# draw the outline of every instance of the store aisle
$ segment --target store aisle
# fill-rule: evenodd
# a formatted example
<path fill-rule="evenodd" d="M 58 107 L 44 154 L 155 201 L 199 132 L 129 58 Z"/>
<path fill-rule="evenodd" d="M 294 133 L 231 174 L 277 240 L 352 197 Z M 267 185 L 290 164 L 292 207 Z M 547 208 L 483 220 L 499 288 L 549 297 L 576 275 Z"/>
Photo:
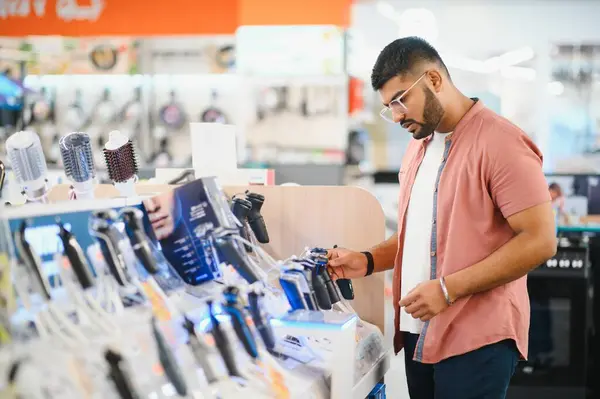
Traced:
<path fill-rule="evenodd" d="M 408 391 L 406 381 L 404 361 L 404 353 L 402 350 L 391 362 L 390 368 L 386 375 L 384 380 L 386 385 L 386 394 L 389 399 L 409 399 Z M 391 296 L 386 296 L 386 312 L 386 316 L 385 334 L 389 342 L 388 343 L 391 348 L 393 335 L 393 305 Z M 388 281 L 391 282 L 391 273 L 388 273 Z"/>
<path fill-rule="evenodd" d="M 391 362 L 390 370 L 386 374 L 385 378 L 386 390 L 386 396 L 391 399 L 410 399 L 408 393 L 405 374 L 404 359 L 404 353 L 400 352 Z"/>

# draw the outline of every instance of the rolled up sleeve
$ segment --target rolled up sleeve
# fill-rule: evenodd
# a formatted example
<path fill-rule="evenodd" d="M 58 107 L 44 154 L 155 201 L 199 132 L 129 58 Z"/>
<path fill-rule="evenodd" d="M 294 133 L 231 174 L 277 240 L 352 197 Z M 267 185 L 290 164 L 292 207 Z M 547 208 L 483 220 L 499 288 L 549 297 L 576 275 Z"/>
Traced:
<path fill-rule="evenodd" d="M 542 167 L 543 158 L 540 151 L 526 135 L 515 127 L 514 130 L 506 129 L 500 130 L 494 139 L 489 142 L 490 146 L 488 150 L 490 155 L 488 176 L 491 195 L 493 200 L 505 218 L 537 205 L 551 200 L 546 179 Z"/>

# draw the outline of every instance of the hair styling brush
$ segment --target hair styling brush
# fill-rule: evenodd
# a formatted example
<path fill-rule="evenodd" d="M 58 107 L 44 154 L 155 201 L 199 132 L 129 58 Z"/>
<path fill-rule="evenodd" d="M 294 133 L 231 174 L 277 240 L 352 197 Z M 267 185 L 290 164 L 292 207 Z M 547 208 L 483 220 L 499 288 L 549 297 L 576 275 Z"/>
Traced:
<path fill-rule="evenodd" d="M 16 178 L 26 199 L 30 202 L 46 202 L 47 188 L 47 167 L 41 143 L 39 137 L 34 133 L 30 131 L 20 131 L 10 136 L 6 141 L 6 151 Z"/>
<path fill-rule="evenodd" d="M 134 185 L 137 179 L 138 166 L 135 151 L 132 143 L 127 137 L 118 131 L 113 131 L 109 133 L 109 141 L 105 144 L 103 152 L 109 176 L 115 186 L 124 197 L 136 195 Z"/>
<path fill-rule="evenodd" d="M 60 151 L 66 175 L 73 183 L 75 199 L 94 199 L 94 190 L 93 181 L 96 175 L 94 160 L 90 137 L 85 133 L 73 132 L 62 137 L 59 142 Z"/>

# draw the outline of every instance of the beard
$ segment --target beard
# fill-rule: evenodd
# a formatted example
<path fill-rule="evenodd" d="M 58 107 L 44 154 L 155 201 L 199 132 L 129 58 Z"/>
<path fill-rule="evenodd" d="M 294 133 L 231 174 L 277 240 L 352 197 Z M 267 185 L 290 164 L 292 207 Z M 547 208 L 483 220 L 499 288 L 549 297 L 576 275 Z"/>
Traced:
<path fill-rule="evenodd" d="M 444 114 L 443 108 L 440 102 L 432 91 L 427 87 L 423 88 L 425 97 L 425 104 L 423 114 L 423 122 L 414 122 L 421 127 L 414 133 L 413 138 L 419 140 L 426 138 L 433 134 L 440 122 Z"/>

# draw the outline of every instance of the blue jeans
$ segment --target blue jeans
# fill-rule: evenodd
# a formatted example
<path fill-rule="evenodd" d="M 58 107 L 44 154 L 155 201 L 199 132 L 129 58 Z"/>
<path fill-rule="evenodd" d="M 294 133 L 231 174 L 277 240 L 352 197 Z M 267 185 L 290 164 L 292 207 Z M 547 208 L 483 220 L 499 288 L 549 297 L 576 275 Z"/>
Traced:
<path fill-rule="evenodd" d="M 436 364 L 425 364 L 413 361 L 413 356 L 419 335 L 404 333 L 405 366 L 410 399 L 504 399 L 512 376 L 515 370 L 519 357 L 514 341 L 508 340 L 489 345 L 465 354 L 446 359 Z"/>

